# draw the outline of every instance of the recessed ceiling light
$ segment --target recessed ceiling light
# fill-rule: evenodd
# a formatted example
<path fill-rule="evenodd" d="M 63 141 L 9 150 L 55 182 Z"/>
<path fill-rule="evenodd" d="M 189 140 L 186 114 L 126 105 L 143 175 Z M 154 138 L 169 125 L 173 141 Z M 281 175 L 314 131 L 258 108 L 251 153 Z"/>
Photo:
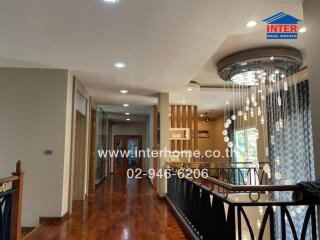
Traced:
<path fill-rule="evenodd" d="M 123 103 L 123 107 L 129 107 L 129 104 L 125 103 L 124 105 Z"/>
<path fill-rule="evenodd" d="M 203 117 L 205 115 L 201 114 L 200 113 L 200 117 Z"/>
<path fill-rule="evenodd" d="M 306 32 L 307 29 L 305 27 L 301 27 L 299 30 L 300 33 L 302 33 Z"/>
<path fill-rule="evenodd" d="M 182 100 L 182 103 L 185 104 L 187 102 L 184 100 Z"/>
<path fill-rule="evenodd" d="M 126 112 L 125 115 L 129 116 L 131 114 L 128 112 Z"/>
<path fill-rule="evenodd" d="M 256 26 L 257 24 L 257 22 L 253 20 L 249 21 L 246 23 L 247 28 L 248 27 L 251 28 Z"/>
<path fill-rule="evenodd" d="M 104 0 L 104 2 L 111 3 L 118 3 L 120 1 L 118 0 Z"/>
<path fill-rule="evenodd" d="M 130 121 L 131 119 L 130 118 L 126 118 L 126 121 Z"/>
<path fill-rule="evenodd" d="M 123 90 L 125 89 L 119 91 L 121 92 L 119 93 L 123 94 L 127 94 L 128 92 L 128 90 Z"/>
<path fill-rule="evenodd" d="M 116 62 L 115 64 L 114 62 L 114 67 L 121 69 L 125 68 L 126 66 L 126 64 L 122 62 Z"/>
<path fill-rule="evenodd" d="M 191 91 L 194 90 L 190 87 L 189 86 L 187 90 L 189 91 Z"/>
<path fill-rule="evenodd" d="M 271 55 L 270 60 L 274 60 L 274 56 L 272 56 Z"/>

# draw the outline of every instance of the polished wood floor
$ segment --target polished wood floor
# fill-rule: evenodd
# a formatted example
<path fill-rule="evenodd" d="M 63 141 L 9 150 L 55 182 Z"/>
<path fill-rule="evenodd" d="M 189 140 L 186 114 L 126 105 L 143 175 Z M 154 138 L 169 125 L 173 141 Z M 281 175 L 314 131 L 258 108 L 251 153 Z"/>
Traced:
<path fill-rule="evenodd" d="M 74 209 L 73 213 L 67 220 L 62 223 L 43 223 L 27 240 L 57 240 L 61 239 L 76 240 L 176 240 L 188 239 L 182 229 L 179 225 L 172 212 L 165 200 L 161 200 L 153 192 L 151 185 L 147 179 L 133 180 L 115 176 L 105 181 L 99 186 L 94 194 L 89 195 L 88 200 L 84 202 L 78 201 L 74 202 Z"/>

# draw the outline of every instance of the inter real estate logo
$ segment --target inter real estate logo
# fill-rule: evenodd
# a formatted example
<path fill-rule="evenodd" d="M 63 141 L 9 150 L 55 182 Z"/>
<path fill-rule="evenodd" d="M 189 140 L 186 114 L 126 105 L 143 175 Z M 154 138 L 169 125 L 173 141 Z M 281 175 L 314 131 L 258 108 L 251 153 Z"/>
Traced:
<path fill-rule="evenodd" d="M 263 22 L 267 22 L 267 26 L 266 29 L 267 33 L 266 35 L 267 39 L 297 39 L 298 37 L 298 25 L 297 25 L 301 20 L 298 19 L 288 14 L 283 12 L 280 12 L 270 17 L 263 20 Z"/>

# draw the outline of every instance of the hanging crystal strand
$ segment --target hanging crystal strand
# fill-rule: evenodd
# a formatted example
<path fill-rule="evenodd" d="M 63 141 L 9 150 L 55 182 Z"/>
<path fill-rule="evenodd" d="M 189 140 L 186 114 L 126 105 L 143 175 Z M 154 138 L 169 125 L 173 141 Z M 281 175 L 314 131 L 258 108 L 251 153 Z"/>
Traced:
<path fill-rule="evenodd" d="M 238 111 L 237 115 L 241 118 L 243 114 L 242 109 L 243 109 L 242 100 L 242 92 L 241 85 L 239 85 L 238 88 L 238 97 L 240 105 Z"/>
<path fill-rule="evenodd" d="M 259 94 L 260 84 L 258 75 L 260 72 L 259 70 L 255 76 L 256 80 L 255 93 L 254 91 L 255 96 L 255 100 L 254 107 L 255 105 L 254 120 L 255 128 L 257 129 L 256 136 L 257 142 L 259 141 L 260 133 L 260 129 L 258 125 L 258 119 L 257 110 L 259 103 Z"/>
<path fill-rule="evenodd" d="M 224 83 L 224 95 L 225 99 L 227 99 L 228 89 L 228 84 L 230 80 L 229 78 L 227 82 L 226 80 Z M 225 124 L 227 117 L 227 105 L 225 102 L 224 113 L 224 127 L 227 133 L 226 127 L 226 124 Z M 226 136 L 227 134 L 226 135 L 224 130 L 223 132 L 223 135 Z"/>
<path fill-rule="evenodd" d="M 233 101 L 232 105 L 234 106 L 232 106 L 233 110 L 232 113 L 231 120 L 235 121 L 237 117 L 236 116 L 235 100 L 235 90 L 236 92 L 235 87 L 235 86 L 233 83 L 232 87 L 233 93 L 232 92 L 233 97 Z"/>
<path fill-rule="evenodd" d="M 276 89 L 277 93 L 277 116 L 278 114 L 277 119 L 278 120 L 277 123 L 276 130 L 279 131 L 280 131 L 282 127 L 281 128 L 282 116 L 281 117 L 282 108 L 281 110 L 282 102 L 280 89 L 280 85 L 278 77 L 277 80 L 275 84 L 277 86 L 275 86 L 277 90 Z M 278 73 L 277 76 L 279 76 L 279 72 L 277 69 Z"/>

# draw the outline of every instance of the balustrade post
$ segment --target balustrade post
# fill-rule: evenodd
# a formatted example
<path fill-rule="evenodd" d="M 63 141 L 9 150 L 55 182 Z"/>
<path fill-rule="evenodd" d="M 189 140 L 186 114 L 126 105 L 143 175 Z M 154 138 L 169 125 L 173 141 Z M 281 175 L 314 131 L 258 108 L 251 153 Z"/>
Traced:
<path fill-rule="evenodd" d="M 21 161 L 18 161 L 16 165 L 16 171 L 11 174 L 20 178 L 12 182 L 12 188 L 18 190 L 13 194 L 12 205 L 12 213 L 11 236 L 12 240 L 20 240 L 21 238 L 21 224 L 22 204 L 23 184 L 23 176 L 24 174 L 22 170 L 22 166 Z"/>

